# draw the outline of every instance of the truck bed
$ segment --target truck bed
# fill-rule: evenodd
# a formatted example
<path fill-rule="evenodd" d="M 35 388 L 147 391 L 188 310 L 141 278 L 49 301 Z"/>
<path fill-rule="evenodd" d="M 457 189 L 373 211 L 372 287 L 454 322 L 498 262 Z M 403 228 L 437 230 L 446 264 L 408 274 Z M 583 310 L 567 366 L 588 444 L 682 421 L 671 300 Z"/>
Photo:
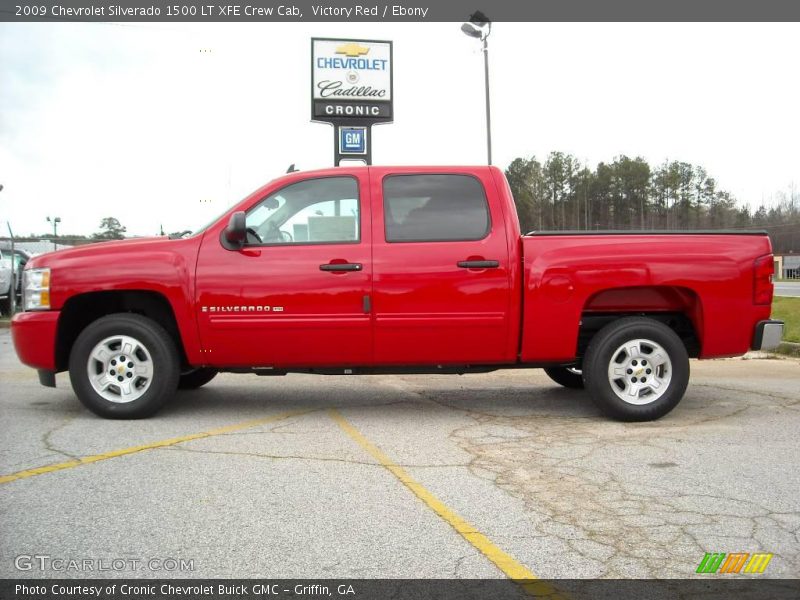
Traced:
<path fill-rule="evenodd" d="M 580 351 L 578 332 L 582 320 L 606 314 L 624 314 L 655 313 L 688 315 L 697 338 L 698 357 L 705 358 L 743 354 L 749 349 L 754 325 L 760 320 L 769 318 L 770 306 L 753 304 L 753 266 L 756 258 L 770 254 L 771 246 L 765 231 L 588 231 L 532 232 L 521 238 L 524 268 L 521 358 L 523 362 L 539 362 L 560 357 L 567 360 Z"/>

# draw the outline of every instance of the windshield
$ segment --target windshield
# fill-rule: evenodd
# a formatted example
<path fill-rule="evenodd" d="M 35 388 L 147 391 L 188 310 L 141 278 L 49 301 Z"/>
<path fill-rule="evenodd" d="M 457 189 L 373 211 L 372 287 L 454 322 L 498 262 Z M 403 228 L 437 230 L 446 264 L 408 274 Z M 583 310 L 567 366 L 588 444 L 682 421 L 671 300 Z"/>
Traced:
<path fill-rule="evenodd" d="M 200 227 L 194 230 L 190 230 L 184 235 L 179 237 L 192 237 L 198 235 L 202 233 L 212 225 L 217 222 L 220 218 L 230 210 L 230 207 L 227 207 L 220 213 Z"/>
<path fill-rule="evenodd" d="M 230 204 L 220 212 L 215 215 L 214 217 L 207 221 L 201 226 L 195 229 L 187 229 L 181 232 L 177 232 L 177 234 L 170 234 L 170 237 L 176 238 L 187 237 L 193 237 L 201 234 L 214 224 L 231 209 L 234 204 Z"/>

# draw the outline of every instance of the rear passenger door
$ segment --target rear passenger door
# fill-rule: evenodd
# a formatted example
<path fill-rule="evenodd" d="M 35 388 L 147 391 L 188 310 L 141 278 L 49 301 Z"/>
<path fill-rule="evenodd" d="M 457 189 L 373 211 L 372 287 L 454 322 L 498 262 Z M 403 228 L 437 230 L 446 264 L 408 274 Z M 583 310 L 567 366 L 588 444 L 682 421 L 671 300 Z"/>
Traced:
<path fill-rule="evenodd" d="M 510 293 L 509 260 L 503 215 L 488 168 L 473 172 L 426 171 L 418 173 L 394 173 L 389 169 L 371 168 L 370 173 L 373 203 L 373 289 L 374 355 L 376 364 L 458 364 L 503 362 L 506 358 Z"/>

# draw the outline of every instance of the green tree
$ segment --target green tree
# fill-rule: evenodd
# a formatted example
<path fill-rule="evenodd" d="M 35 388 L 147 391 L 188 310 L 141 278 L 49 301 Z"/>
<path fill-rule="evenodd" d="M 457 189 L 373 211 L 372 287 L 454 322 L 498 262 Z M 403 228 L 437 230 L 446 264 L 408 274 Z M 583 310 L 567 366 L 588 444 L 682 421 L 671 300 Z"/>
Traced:
<path fill-rule="evenodd" d="M 517 158 L 509 165 L 505 172 L 506 177 L 512 190 L 522 232 L 534 230 L 536 220 L 535 215 L 537 208 L 534 192 L 535 184 L 533 180 L 532 166 L 536 158 L 527 159 Z"/>
<path fill-rule="evenodd" d="M 585 165 L 583 168 L 576 172 L 573 178 L 572 185 L 573 194 L 575 198 L 575 222 L 574 229 L 578 230 L 582 229 L 591 229 L 592 199 L 591 191 L 594 184 L 595 174 Z"/>
<path fill-rule="evenodd" d="M 592 190 L 592 205 L 594 214 L 591 220 L 595 229 L 606 229 L 615 227 L 613 209 L 614 179 L 614 169 L 611 165 L 601 162 L 597 167 Z"/>
<path fill-rule="evenodd" d="M 568 207 L 573 199 L 573 185 L 578 168 L 578 162 L 574 156 L 560 152 L 552 152 L 548 156 L 543 168 L 544 178 L 547 195 L 550 200 L 550 229 L 562 230 L 569 229 Z"/>
<path fill-rule="evenodd" d="M 93 238 L 97 240 L 117 240 L 124 239 L 126 230 L 126 227 L 122 226 L 118 219 L 111 217 L 104 217 L 100 223 L 100 231 L 93 234 Z"/>
<path fill-rule="evenodd" d="M 624 155 L 617 158 L 611 166 L 614 174 L 615 194 L 615 216 L 620 228 L 645 228 L 646 211 L 648 210 L 650 202 L 650 179 L 651 175 L 649 164 L 640 157 L 632 159 Z"/>

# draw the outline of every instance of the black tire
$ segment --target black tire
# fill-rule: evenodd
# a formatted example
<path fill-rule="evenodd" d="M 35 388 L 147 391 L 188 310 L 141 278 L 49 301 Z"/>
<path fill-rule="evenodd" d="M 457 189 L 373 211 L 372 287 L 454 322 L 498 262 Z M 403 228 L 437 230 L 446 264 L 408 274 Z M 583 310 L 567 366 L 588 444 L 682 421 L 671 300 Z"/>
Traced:
<path fill-rule="evenodd" d="M 10 298 L 4 298 L 0 300 L 0 313 L 4 316 L 10 316 Z"/>
<path fill-rule="evenodd" d="M 577 369 L 572 369 L 564 367 L 553 367 L 544 369 L 545 373 L 555 382 L 567 388 L 576 389 L 584 389 L 584 383 L 582 373 Z"/>
<path fill-rule="evenodd" d="M 69 371 L 73 389 L 81 402 L 90 410 L 101 417 L 117 419 L 135 419 L 149 417 L 158 411 L 174 394 L 178 386 L 180 360 L 174 341 L 159 324 L 148 318 L 135 314 L 122 313 L 105 316 L 91 323 L 80 333 L 70 352 Z M 94 388 L 89 378 L 89 360 L 94 349 L 102 342 L 116 336 L 128 336 L 135 339 L 149 354 L 148 360 L 144 361 L 149 367 L 150 378 L 145 391 L 137 398 L 128 402 L 115 402 L 105 398 Z M 96 361 L 92 368 L 96 368 L 98 375 L 102 374 L 102 362 Z M 141 379 L 137 378 L 129 384 L 133 387 Z M 120 390 L 114 381 L 110 384 Z M 108 394 L 113 395 L 113 386 Z"/>
<path fill-rule="evenodd" d="M 186 390 L 196 389 L 210 382 L 218 373 L 217 369 L 209 368 L 198 368 L 191 371 L 181 374 L 179 379 L 178 388 Z"/>
<path fill-rule="evenodd" d="M 583 376 L 585 384 L 593 400 L 602 411 L 613 418 L 624 421 L 648 421 L 658 419 L 672 410 L 681 400 L 688 384 L 690 369 L 686 348 L 675 332 L 665 325 L 652 319 L 637 317 L 629 317 L 614 321 L 599 331 L 590 342 L 583 363 Z M 650 394 L 657 397 L 648 403 L 636 404 L 621 399 L 617 392 L 624 395 L 637 384 L 628 384 L 630 360 L 637 355 L 633 352 L 623 351 L 617 354 L 617 350 L 626 343 L 641 339 L 659 345 L 667 353 L 668 363 L 662 367 L 655 366 L 652 361 L 646 364 L 657 372 L 645 375 L 663 382 L 667 377 L 657 377 L 661 368 L 664 376 L 669 371 L 668 382 L 663 390 L 644 389 L 641 395 L 630 395 L 632 399 L 647 401 Z M 612 360 L 625 368 L 625 375 L 612 382 L 612 377 L 609 373 Z M 630 381 L 634 381 L 636 375 L 644 375 L 640 358 L 630 374 L 634 376 Z M 638 353 L 640 357 L 647 359 L 650 354 Z M 644 342 L 638 350 L 648 348 Z M 661 352 L 654 352 L 650 346 L 653 357 Z"/>

